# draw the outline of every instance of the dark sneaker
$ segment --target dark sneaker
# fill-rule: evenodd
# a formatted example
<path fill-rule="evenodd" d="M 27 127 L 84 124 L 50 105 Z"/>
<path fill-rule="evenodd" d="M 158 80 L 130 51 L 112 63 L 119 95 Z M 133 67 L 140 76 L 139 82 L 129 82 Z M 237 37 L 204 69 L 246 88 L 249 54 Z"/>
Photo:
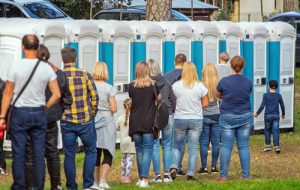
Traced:
<path fill-rule="evenodd" d="M 206 168 L 201 168 L 198 172 L 198 173 L 203 174 L 208 174 L 208 169 Z"/>
<path fill-rule="evenodd" d="M 186 171 L 182 169 L 183 170 L 177 171 L 177 176 L 185 176 L 186 175 Z"/>
<path fill-rule="evenodd" d="M 279 154 L 280 154 L 281 151 L 279 146 L 275 146 L 274 148 L 276 153 Z"/>
<path fill-rule="evenodd" d="M 173 170 L 170 174 L 170 175 L 172 179 L 173 180 L 177 179 L 176 178 L 177 173 L 176 170 Z"/>
<path fill-rule="evenodd" d="M 271 145 L 265 145 L 265 149 L 264 147 L 263 152 L 266 152 L 271 151 Z"/>
<path fill-rule="evenodd" d="M 193 177 L 195 176 L 187 176 L 187 181 L 195 181 L 197 180 Z"/>
<path fill-rule="evenodd" d="M 216 167 L 212 167 L 211 169 L 211 173 L 218 173 L 219 172 L 217 168 Z"/>

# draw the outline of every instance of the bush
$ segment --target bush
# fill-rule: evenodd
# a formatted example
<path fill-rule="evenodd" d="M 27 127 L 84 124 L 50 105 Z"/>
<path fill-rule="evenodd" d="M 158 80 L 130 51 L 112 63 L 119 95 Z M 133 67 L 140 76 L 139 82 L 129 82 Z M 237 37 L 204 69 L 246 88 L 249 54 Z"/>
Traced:
<path fill-rule="evenodd" d="M 221 9 L 217 11 L 214 12 L 213 19 L 217 21 L 225 20 L 230 21 L 231 19 L 231 14 L 229 10 L 228 9 L 228 8 L 224 9 Z"/>

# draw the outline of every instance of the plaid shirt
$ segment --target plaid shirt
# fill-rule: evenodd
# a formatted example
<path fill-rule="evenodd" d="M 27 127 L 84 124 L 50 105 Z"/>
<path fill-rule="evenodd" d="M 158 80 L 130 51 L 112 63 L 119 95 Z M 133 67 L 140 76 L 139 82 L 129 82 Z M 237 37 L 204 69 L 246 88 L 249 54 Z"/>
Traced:
<path fill-rule="evenodd" d="M 70 90 L 72 94 L 73 98 L 73 103 L 69 109 L 65 109 L 63 115 L 62 120 L 65 121 L 74 123 L 78 124 L 79 123 L 84 123 L 88 122 L 93 119 L 97 112 L 97 108 L 99 99 L 94 81 L 92 77 L 86 70 L 77 68 L 74 66 L 65 66 L 64 70 L 63 70 L 68 80 Z"/>

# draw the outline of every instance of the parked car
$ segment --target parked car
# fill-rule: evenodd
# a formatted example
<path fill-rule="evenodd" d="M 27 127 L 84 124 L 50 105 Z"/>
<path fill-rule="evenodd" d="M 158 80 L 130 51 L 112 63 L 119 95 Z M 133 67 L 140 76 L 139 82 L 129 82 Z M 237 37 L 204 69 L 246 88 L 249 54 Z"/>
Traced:
<path fill-rule="evenodd" d="M 295 54 L 296 67 L 300 67 L 300 12 L 285 12 L 287 13 L 282 13 L 274 16 L 265 21 L 269 22 L 278 21 L 286 22 L 292 25 L 296 28 L 297 33 L 296 48 L 296 52 L 295 50 L 296 56 Z"/>
<path fill-rule="evenodd" d="M 35 18 L 54 19 L 72 19 L 69 16 L 57 7 L 48 1 L 40 0 L 0 0 L 0 17 L 13 18 L 11 17 L 31 18 Z"/>
<path fill-rule="evenodd" d="M 126 8 L 122 11 L 123 13 L 122 20 L 145 20 L 146 16 L 146 12 L 145 9 L 135 8 Z M 108 9 L 99 12 L 93 16 L 93 19 L 100 20 L 100 19 L 111 20 L 120 20 L 120 14 L 121 10 L 119 9 Z M 185 15 L 177 11 L 173 10 L 172 11 L 171 20 L 174 21 L 191 21 L 191 19 Z"/>

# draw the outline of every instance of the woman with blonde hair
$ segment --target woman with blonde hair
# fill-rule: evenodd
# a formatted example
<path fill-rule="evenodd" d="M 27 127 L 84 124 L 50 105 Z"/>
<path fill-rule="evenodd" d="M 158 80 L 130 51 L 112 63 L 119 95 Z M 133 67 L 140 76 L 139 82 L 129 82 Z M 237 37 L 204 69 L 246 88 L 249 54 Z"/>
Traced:
<path fill-rule="evenodd" d="M 104 62 L 98 62 L 94 65 L 93 72 L 93 76 L 99 96 L 98 112 L 95 118 L 95 125 L 97 136 L 97 157 L 94 177 L 94 181 L 95 185 L 99 185 L 100 188 L 105 189 L 110 188 L 106 181 L 108 174 L 112 164 L 112 161 L 115 155 L 116 130 L 113 113 L 117 113 L 117 106 L 115 96 L 117 91 L 113 86 L 105 82 L 109 79 L 108 69 Z M 102 163 L 101 176 L 100 173 L 100 168 L 101 156 L 102 152 L 104 156 Z"/>
<path fill-rule="evenodd" d="M 207 95 L 208 91 L 206 87 L 199 81 L 196 66 L 191 62 L 184 63 L 181 80 L 180 80 L 173 84 L 173 90 L 175 95 L 177 99 L 176 104 L 176 108 L 174 116 L 174 131 L 173 142 L 171 172 L 171 176 L 174 180 L 176 178 L 176 174 L 180 158 L 180 150 L 185 146 L 185 142 L 186 136 L 188 139 L 188 159 L 187 180 L 195 180 L 194 176 L 197 162 L 198 148 L 199 138 L 202 130 L 203 120 L 203 114 L 202 108 L 208 107 L 208 99 Z"/>
<path fill-rule="evenodd" d="M 153 153 L 154 137 L 153 133 L 154 125 L 154 121 L 156 110 L 155 103 L 160 101 L 160 92 L 158 87 L 155 83 L 150 77 L 150 70 L 148 64 L 143 61 L 136 64 L 136 78 L 129 86 L 129 96 L 132 100 L 131 113 L 129 117 L 129 134 L 132 138 L 135 143 L 136 151 L 137 164 L 138 168 L 139 180 L 136 185 L 140 187 L 148 187 L 148 180 L 150 164 Z"/>
<path fill-rule="evenodd" d="M 216 88 L 219 80 L 218 75 L 216 68 L 214 64 L 206 64 L 203 69 L 202 74 L 202 81 L 204 85 L 208 90 L 207 96 L 208 96 L 209 103 L 208 107 L 203 110 L 203 128 L 202 132 L 200 136 L 200 155 L 202 167 L 198 173 L 204 174 L 208 174 L 207 163 L 208 147 L 211 141 L 212 147 L 212 157 L 211 172 L 214 173 L 218 172 L 217 167 L 217 163 L 219 155 L 220 143 L 220 134 L 219 119 L 220 113 L 218 103 L 218 99 L 216 96 Z"/>

